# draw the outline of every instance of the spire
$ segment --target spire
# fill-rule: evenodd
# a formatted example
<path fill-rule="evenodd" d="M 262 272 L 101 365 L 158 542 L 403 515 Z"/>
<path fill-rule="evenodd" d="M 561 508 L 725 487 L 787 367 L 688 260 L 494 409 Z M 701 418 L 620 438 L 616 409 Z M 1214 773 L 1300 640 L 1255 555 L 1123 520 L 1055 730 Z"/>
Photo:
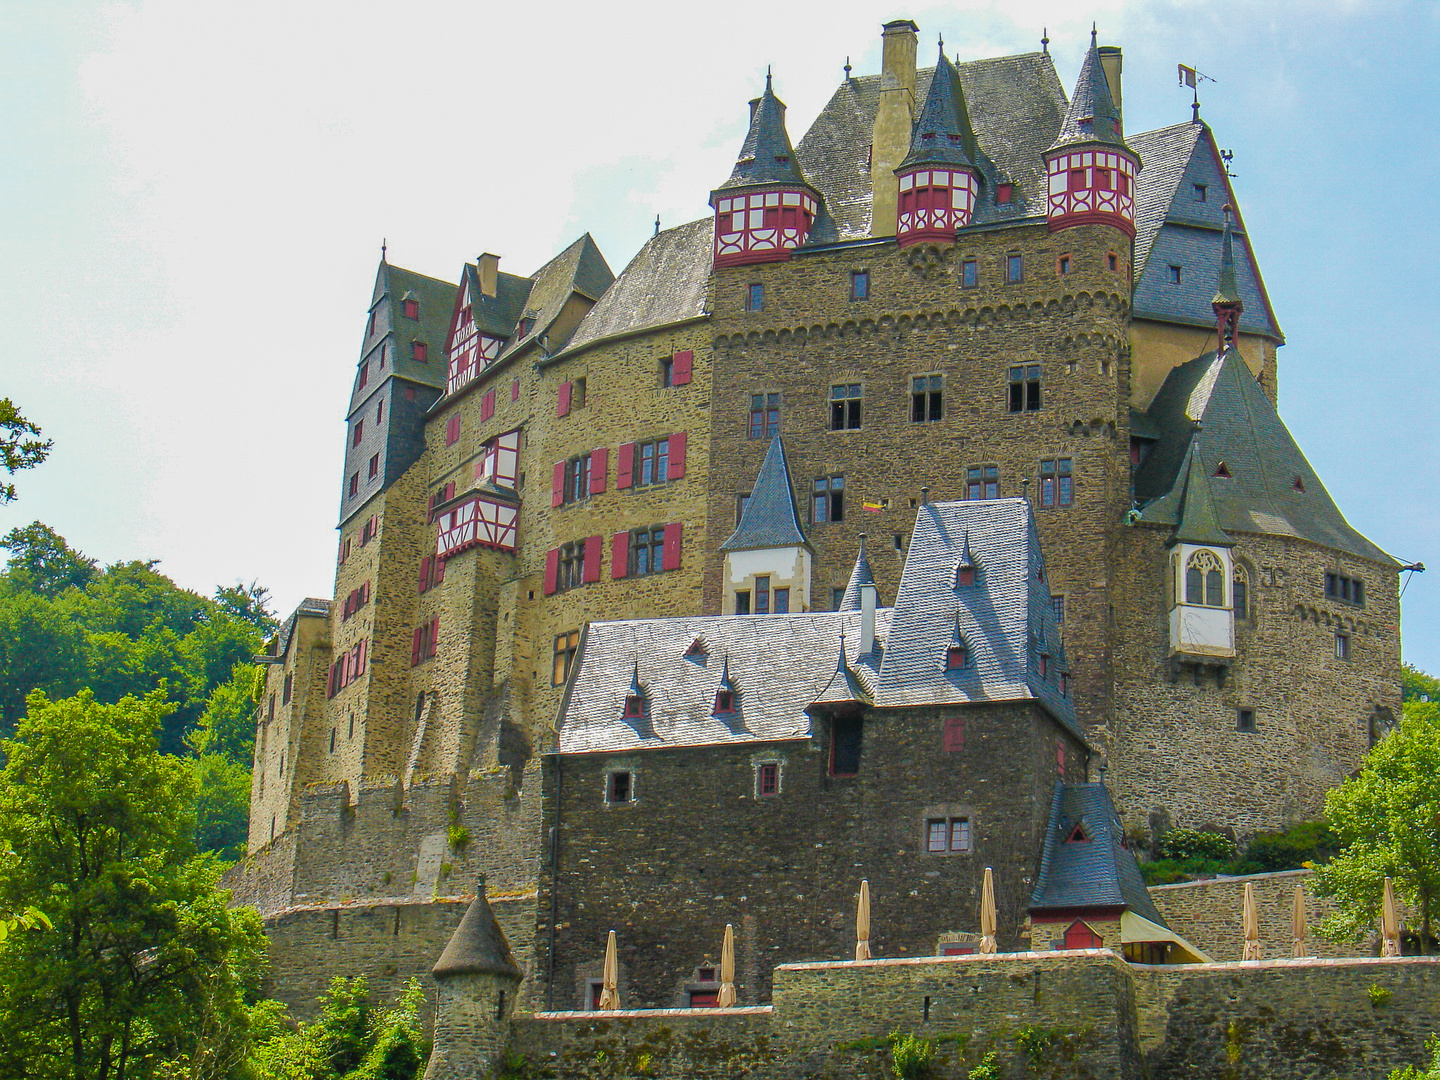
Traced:
<path fill-rule="evenodd" d="M 969 540 L 968 530 L 965 530 L 963 537 L 961 558 L 958 564 L 958 568 L 963 569 L 974 569 L 976 563 L 970 547 Z"/>
<path fill-rule="evenodd" d="M 749 550 L 803 545 L 807 544 L 797 513 L 782 439 L 778 434 L 773 437 L 735 531 L 721 546 L 722 551 Z"/>
<path fill-rule="evenodd" d="M 1092 28 L 1092 40 L 1079 74 L 1066 116 L 1052 150 L 1072 145 L 1098 143 L 1129 149 L 1123 138 L 1119 113 L 1112 98 L 1108 81 L 1101 60 L 1095 32 Z"/>
<path fill-rule="evenodd" d="M 1234 541 L 1220 526 L 1199 451 L 1199 435 L 1192 438 L 1188 453 L 1187 470 L 1180 520 L 1176 529 L 1174 541 L 1207 546 L 1233 546 Z"/>
<path fill-rule="evenodd" d="M 896 171 L 919 165 L 946 165 L 974 168 L 978 157 L 978 151 L 958 72 L 944 52 L 942 38 L 939 56 L 926 98 L 913 128 L 909 152 Z"/>
<path fill-rule="evenodd" d="M 1212 309 L 1216 317 L 1217 335 L 1217 352 L 1223 352 L 1234 346 L 1238 331 L 1239 318 L 1245 307 L 1239 292 L 1234 258 L 1232 226 L 1232 207 L 1227 203 L 1223 208 L 1225 217 L 1222 238 L 1222 249 L 1217 290 L 1212 299 Z"/>
<path fill-rule="evenodd" d="M 840 637 L 839 651 L 835 671 L 830 680 L 817 696 L 811 705 L 835 705 L 860 704 L 868 705 L 873 703 L 873 694 L 848 661 L 844 634 Z"/>
<path fill-rule="evenodd" d="M 855 563 L 841 602 L 837 610 L 842 611 L 861 611 L 861 587 L 865 585 L 874 585 L 874 577 L 868 560 L 866 546 L 866 534 L 860 533 L 860 544 Z"/>
<path fill-rule="evenodd" d="M 722 191 L 751 185 L 781 183 L 806 184 L 805 180 L 795 160 L 795 155 L 785 125 L 785 106 L 773 93 L 771 76 L 768 67 L 765 93 L 750 102 L 751 110 L 750 127 L 731 176 L 718 190 Z"/>

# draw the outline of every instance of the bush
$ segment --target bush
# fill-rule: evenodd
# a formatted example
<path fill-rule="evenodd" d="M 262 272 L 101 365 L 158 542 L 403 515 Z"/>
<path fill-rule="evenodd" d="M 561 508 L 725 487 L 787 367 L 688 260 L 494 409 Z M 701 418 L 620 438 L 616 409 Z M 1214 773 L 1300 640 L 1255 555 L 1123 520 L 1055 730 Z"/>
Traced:
<path fill-rule="evenodd" d="M 1275 872 L 1302 868 L 1307 863 L 1326 863 L 1337 851 L 1337 840 L 1324 821 L 1300 823 L 1282 832 L 1257 834 L 1249 841 L 1243 862 L 1256 868 L 1251 872 Z"/>
<path fill-rule="evenodd" d="M 1171 829 L 1162 836 L 1159 845 L 1159 853 L 1163 859 L 1182 861 L 1193 859 L 1212 860 L 1224 862 L 1235 859 L 1236 851 L 1234 843 L 1219 833 L 1185 829 Z"/>
<path fill-rule="evenodd" d="M 912 1034 L 895 1032 L 891 1034 L 892 1046 L 891 1050 L 893 1069 L 896 1080 L 921 1080 L 929 1076 L 935 1051 L 935 1044 L 929 1040 L 923 1039 Z"/>

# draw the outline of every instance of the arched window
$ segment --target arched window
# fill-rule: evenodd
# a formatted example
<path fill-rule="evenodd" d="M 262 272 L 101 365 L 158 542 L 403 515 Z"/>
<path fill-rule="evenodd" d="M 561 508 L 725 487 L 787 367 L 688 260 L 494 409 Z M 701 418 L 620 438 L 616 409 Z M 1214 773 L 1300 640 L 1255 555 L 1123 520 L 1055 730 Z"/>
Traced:
<path fill-rule="evenodd" d="M 1234 614 L 1237 619 L 1248 619 L 1248 574 L 1244 567 L 1237 563 L 1233 568 L 1232 593 Z"/>
<path fill-rule="evenodd" d="M 1194 553 L 1188 561 L 1186 569 L 1185 603 L 1195 605 L 1217 607 L 1225 607 L 1225 595 L 1222 563 L 1212 551 L 1202 550 Z"/>

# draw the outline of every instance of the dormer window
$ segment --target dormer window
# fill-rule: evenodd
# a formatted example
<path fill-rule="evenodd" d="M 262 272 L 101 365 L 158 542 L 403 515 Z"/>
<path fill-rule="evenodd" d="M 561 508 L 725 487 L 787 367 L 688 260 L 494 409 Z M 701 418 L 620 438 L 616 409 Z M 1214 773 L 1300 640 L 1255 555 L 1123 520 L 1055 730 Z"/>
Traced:
<path fill-rule="evenodd" d="M 732 715 L 734 711 L 734 693 L 730 690 L 723 689 L 716 692 L 714 704 L 713 714 L 718 716 L 725 715 Z"/>
<path fill-rule="evenodd" d="M 1091 841 L 1091 837 L 1087 833 L 1084 828 L 1083 823 L 1077 823 L 1071 831 L 1066 840 L 1066 843 L 1087 843 Z"/>
<path fill-rule="evenodd" d="M 402 304 L 403 314 L 405 318 L 413 320 L 418 320 L 419 314 L 419 307 L 418 300 L 412 299 L 403 299 Z"/>
<path fill-rule="evenodd" d="M 1293 479 L 1292 486 L 1294 490 L 1300 493 L 1305 493 L 1305 486 L 1302 476 L 1296 475 Z"/>
<path fill-rule="evenodd" d="M 425 342 L 417 341 L 412 341 L 412 360 L 423 363 L 428 361 L 428 349 Z"/>
<path fill-rule="evenodd" d="M 697 637 L 687 648 L 684 654 L 685 658 L 689 659 L 696 660 L 702 663 L 708 658 L 709 653 L 703 641 Z"/>
<path fill-rule="evenodd" d="M 530 317 L 525 317 L 520 320 L 517 327 L 517 338 L 522 339 L 528 336 L 533 330 L 535 319 Z"/>
<path fill-rule="evenodd" d="M 622 714 L 622 719 L 639 719 L 644 717 L 644 696 L 632 694 L 625 697 Z"/>
<path fill-rule="evenodd" d="M 1041 679 L 1048 679 L 1049 675 L 1050 661 L 1049 655 L 1041 652 L 1038 657 L 1038 674 Z"/>
<path fill-rule="evenodd" d="M 996 185 L 995 194 L 995 201 L 997 205 L 1002 205 L 1011 204 L 1013 197 L 1013 184 L 1009 183 L 1000 183 Z"/>
<path fill-rule="evenodd" d="M 1223 460 L 1218 463 L 1213 476 L 1220 478 L 1232 478 L 1232 474 L 1226 463 Z"/>
<path fill-rule="evenodd" d="M 964 642 L 952 644 L 947 648 L 945 658 L 945 671 L 957 671 L 967 669 L 971 666 L 972 660 L 970 651 Z"/>

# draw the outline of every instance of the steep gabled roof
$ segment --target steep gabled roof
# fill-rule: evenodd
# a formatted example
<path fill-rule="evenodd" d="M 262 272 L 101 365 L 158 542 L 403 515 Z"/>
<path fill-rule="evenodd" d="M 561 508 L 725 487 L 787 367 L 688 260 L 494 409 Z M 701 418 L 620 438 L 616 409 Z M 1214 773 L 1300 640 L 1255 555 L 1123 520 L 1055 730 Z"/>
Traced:
<path fill-rule="evenodd" d="M 851 664 L 846 651 L 846 643 L 842 637 L 834 674 L 829 681 L 812 702 L 811 706 L 868 705 L 873 702 L 873 691 Z"/>
<path fill-rule="evenodd" d="M 385 323 L 389 328 L 386 370 L 381 371 L 377 364 L 372 364 L 366 386 L 359 386 L 358 366 L 349 412 L 352 416 L 373 395 L 388 377 L 394 376 L 432 387 L 443 388 L 446 377 L 444 354 L 456 288 L 453 284 L 393 265 L 382 259 L 377 269 L 370 310 L 384 309 Z M 419 303 L 419 319 L 404 318 L 402 300 L 408 296 Z M 426 342 L 428 358 L 425 362 L 414 360 L 410 345 L 412 339 Z M 362 353 L 361 364 L 375 355 L 383 339 L 366 333 L 369 350 Z"/>
<path fill-rule="evenodd" d="M 1029 905 L 1031 911 L 1093 907 L 1108 908 L 1123 907 L 1162 927 L 1169 928 L 1152 901 L 1133 853 L 1125 845 L 1123 828 L 1105 785 L 1099 783 L 1055 784 L 1039 870 Z M 1078 825 L 1088 839 L 1074 842 L 1069 841 Z"/>
<path fill-rule="evenodd" d="M 1210 481 L 1202 464 L 1198 448 L 1200 440 L 1196 438 L 1191 440 L 1181 499 L 1180 520 L 1175 531 L 1175 539 L 1180 542 L 1198 545 L 1229 546 L 1234 542 L 1220 527 L 1211 493 Z"/>
<path fill-rule="evenodd" d="M 722 552 L 794 546 L 807 544 L 797 511 L 782 439 L 777 433 L 772 439 L 735 531 L 721 546 Z"/>
<path fill-rule="evenodd" d="M 1135 492 L 1141 521 L 1179 525 L 1186 510 L 1186 480 L 1197 469 L 1206 479 L 1216 525 L 1228 534 L 1251 533 L 1296 537 L 1392 566 L 1393 559 L 1349 526 L 1236 349 L 1221 355 L 1210 353 L 1172 369 L 1146 414 L 1161 436 L 1135 475 Z M 1229 478 L 1213 476 L 1223 460 L 1230 474 Z"/>
<path fill-rule="evenodd" d="M 468 298 L 477 328 L 484 333 L 507 339 L 513 333 L 524 308 L 532 286 L 531 279 L 500 271 L 497 275 L 495 296 L 487 296 L 481 290 L 477 264 L 467 263 L 462 274 L 461 288 L 456 292 L 456 314 Z"/>
<path fill-rule="evenodd" d="M 1075 145 L 1101 144 L 1129 150 L 1122 131 L 1120 114 L 1114 103 L 1100 57 L 1094 33 L 1082 66 L 1061 128 L 1050 150 Z"/>
<path fill-rule="evenodd" d="M 501 360 L 543 340 L 545 352 L 553 355 L 567 343 L 554 337 L 554 324 L 572 297 L 577 294 L 592 302 L 598 301 L 612 284 L 614 276 L 588 231 L 532 275 L 530 288 L 523 304 L 520 317 L 534 320 L 529 334 L 523 337 L 515 336 L 500 353 Z"/>
<path fill-rule="evenodd" d="M 956 167 L 973 168 L 979 155 L 964 96 L 961 80 L 954 66 L 944 54 L 943 46 L 927 92 L 913 127 L 910 149 L 898 168 L 922 165 L 942 165 Z"/>
<path fill-rule="evenodd" d="M 785 105 L 773 93 L 771 76 L 767 73 L 765 90 L 762 95 L 750 102 L 751 114 L 750 125 L 732 174 L 716 191 L 722 191 L 755 185 L 783 183 L 806 184 L 785 126 Z"/>
<path fill-rule="evenodd" d="M 861 611 L 860 588 L 865 585 L 874 585 L 875 581 L 866 550 L 866 538 L 862 533 L 856 559 L 841 602 L 836 610 L 843 611 Z"/>
<path fill-rule="evenodd" d="M 488 903 L 482 881 L 478 892 L 433 968 L 432 973 L 437 979 L 467 974 L 487 974 L 503 976 L 519 981 L 523 976 L 512 955 L 504 934 L 498 924 Z"/>

